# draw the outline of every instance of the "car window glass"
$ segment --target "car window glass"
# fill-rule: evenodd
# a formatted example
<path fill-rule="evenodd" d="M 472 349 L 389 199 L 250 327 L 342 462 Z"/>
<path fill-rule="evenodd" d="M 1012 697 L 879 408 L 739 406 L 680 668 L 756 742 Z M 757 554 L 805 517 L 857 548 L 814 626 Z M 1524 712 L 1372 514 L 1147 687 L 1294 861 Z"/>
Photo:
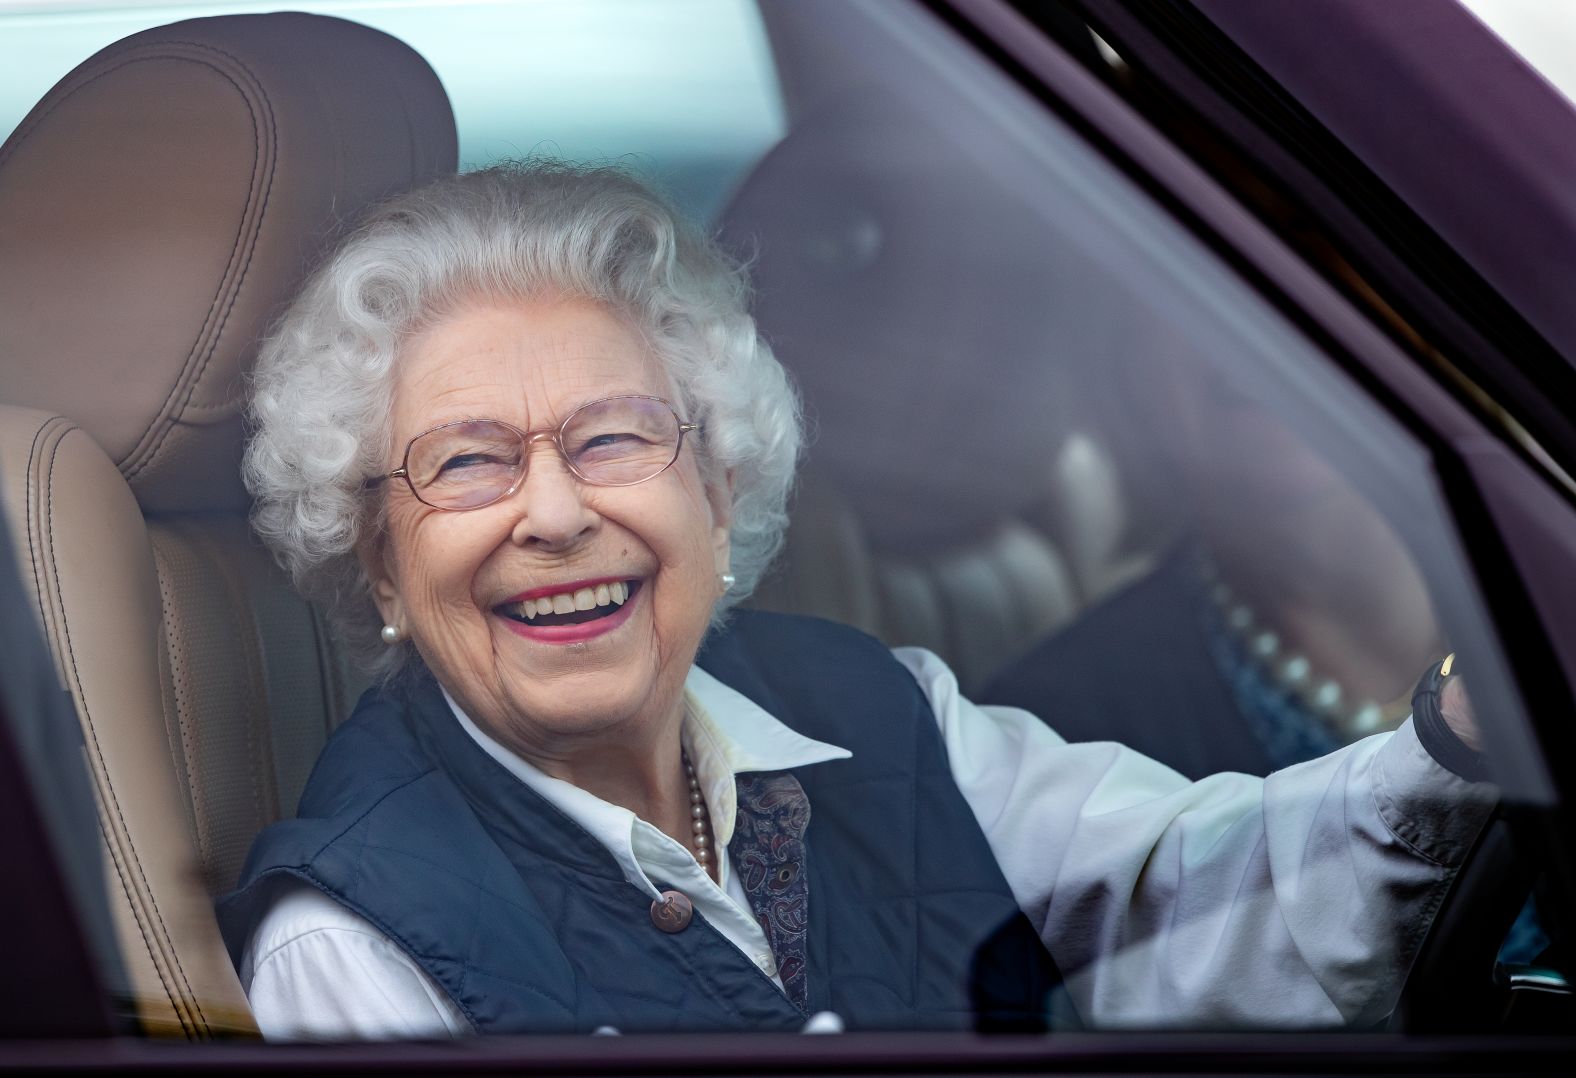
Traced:
<path fill-rule="evenodd" d="M 1398 722 L 1424 660 L 1448 643 L 1438 604 L 1469 587 L 1422 447 L 1217 262 L 1202 255 L 1175 221 L 1101 181 L 1107 167 L 1079 146 L 1036 142 L 1012 109 L 983 116 L 984 87 L 965 81 L 932 91 L 922 107 L 904 102 L 917 78 L 895 60 L 888 70 L 863 69 L 857 92 L 830 91 L 765 161 L 735 204 L 723 230 L 760 244 L 761 319 L 802 384 L 819 426 L 807 473 L 832 472 L 852 492 L 862 528 L 904 568 L 947 574 L 925 555 L 990 551 L 989 536 L 1034 520 L 1068 579 L 1027 599 L 974 591 L 973 599 L 1038 630 L 974 650 L 975 624 L 906 623 L 912 641 L 945 648 L 977 688 L 1026 647 L 1166 563 L 1171 551 L 1193 549 L 1206 577 L 1257 579 L 1256 585 L 1205 589 L 1227 633 L 1267 670 L 1294 659 L 1289 677 L 1323 701 L 1341 700 L 1328 733 L 1338 745 Z M 1375 629 L 1375 642 L 1314 645 L 1363 655 L 1322 665 L 1348 667 L 1360 688 L 1323 686 L 1318 663 L 1289 643 L 1290 636 L 1255 606 L 1303 589 L 1317 599 L 1348 604 L 1338 635 Z M 877 600 L 903 601 L 896 585 Z"/>
<path fill-rule="evenodd" d="M 1071 741 L 1123 741 L 1191 777 L 1280 771 L 1267 789 L 1288 789 L 1298 767 L 1348 745 L 1357 760 L 1406 721 L 1421 674 L 1451 650 L 1482 657 L 1474 698 L 1499 723 L 1506 795 L 1538 804 L 1549 797 L 1542 766 L 1518 753 L 1519 713 L 1426 447 L 1171 216 L 1140 196 L 1088 148 L 991 75 L 981 74 L 890 6 L 862 4 L 837 27 L 847 39 L 867 33 L 902 45 L 862 51 L 858 69 L 826 59 L 812 88 L 790 97 L 791 130 L 741 189 L 722 230 L 759 253 L 753 266 L 763 328 L 802 386 L 816 425 L 782 575 L 768 582 L 760 601 L 786 609 L 831 611 L 892 643 L 924 646 L 945 657 L 972 698 L 1033 711 Z M 1076 975 L 1134 988 L 1135 965 L 1166 962 L 1152 936 L 1128 939 Z M 1373 1014 L 1349 999 L 1330 1010 L 1308 1000 L 1266 1022 L 1287 1027 L 1366 1024 Z M 1508 880 L 1498 933 L 1512 935 L 1521 961 L 1546 951 L 1532 912 L 1510 933 L 1528 884 Z M 1233 1024 L 1233 1019 L 1136 1008 L 1117 1022 Z M 1233 902 L 1222 898 L 1193 912 L 1229 922 Z M 1431 911 L 1415 909 L 1405 931 L 1427 932 Z"/>
<path fill-rule="evenodd" d="M 782 131 L 781 103 L 758 16 L 746 0 L 674 0 L 657 5 L 628 0 L 584 4 L 571 0 L 500 3 L 490 0 L 429 3 L 305 0 L 289 9 L 348 18 L 390 33 L 419 51 L 436 70 L 456 113 L 461 168 L 479 168 L 501 159 L 543 154 L 578 161 L 623 163 L 669 191 L 690 213 L 714 214 L 747 167 Z M 278 10 L 276 3 L 193 0 L 182 3 L 46 3 L 1 1 L 0 130 L 8 133 L 55 81 L 95 50 L 138 31 L 179 19 Z"/>
<path fill-rule="evenodd" d="M 1073 745 L 1016 773 L 1013 754 L 985 748 L 1008 800 L 990 800 L 981 781 L 947 848 L 926 851 L 919 835 L 892 837 L 946 863 L 994 853 L 1033 928 L 1042 931 L 1067 986 L 1047 999 L 1053 1024 L 1122 1028 L 1382 1028 L 1444 891 L 1427 834 L 1446 834 L 1451 807 L 1412 805 L 1421 817 L 1370 815 L 1389 789 L 1368 776 L 1394 764 L 1419 677 L 1453 651 L 1467 661 L 1490 771 L 1511 803 L 1537 806 L 1551 797 L 1547 776 L 1525 748 L 1524 717 L 1425 442 L 1227 261 L 1062 122 L 916 7 L 893 2 L 730 4 L 538 3 L 302 5 L 394 32 L 434 63 L 460 116 L 462 167 L 541 150 L 587 161 L 626 160 L 673 191 L 752 272 L 758 326 L 803 393 L 811 435 L 782 561 L 751 602 L 756 608 L 827 617 L 944 662 L 978 712 L 920 677 L 941 720 L 1020 730 L 1026 713 Z M 208 5 L 0 15 L 3 53 L 42 58 L 5 93 L 18 119 L 49 82 L 104 42 L 166 19 L 263 5 Z M 1504 930 L 1507 961 L 1541 961 L 1553 927 L 1532 906 Z M 1358 898 L 1374 878 L 1431 892 L 1389 924 Z M 1004 820 L 1033 806 L 1046 813 L 1046 850 L 1008 850 Z M 1111 776 L 1070 801 L 1043 784 L 1076 774 Z M 940 871 L 908 880 L 905 898 L 946 888 Z M 1350 863 L 1400 862 L 1401 878 L 1346 871 Z M 1442 842 L 1463 857 L 1470 835 Z M 946 944 L 915 929 L 920 949 Z M 1408 758 L 1432 775 L 1421 746 Z M 867 814 L 889 809 L 873 791 Z"/>

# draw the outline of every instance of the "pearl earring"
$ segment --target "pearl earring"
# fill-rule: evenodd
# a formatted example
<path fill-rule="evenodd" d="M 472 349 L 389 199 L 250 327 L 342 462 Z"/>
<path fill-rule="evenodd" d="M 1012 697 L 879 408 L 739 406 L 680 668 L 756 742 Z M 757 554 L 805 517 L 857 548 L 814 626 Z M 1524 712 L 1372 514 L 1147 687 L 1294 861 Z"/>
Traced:
<path fill-rule="evenodd" d="M 724 572 L 719 574 L 719 579 L 723 590 L 726 591 L 733 587 L 736 581 L 736 576 L 730 572 Z"/>
<path fill-rule="evenodd" d="M 396 626 L 391 624 L 385 624 L 380 631 L 380 636 L 384 644 L 389 645 L 393 645 L 397 643 L 401 640 L 402 636 L 401 630 Z"/>

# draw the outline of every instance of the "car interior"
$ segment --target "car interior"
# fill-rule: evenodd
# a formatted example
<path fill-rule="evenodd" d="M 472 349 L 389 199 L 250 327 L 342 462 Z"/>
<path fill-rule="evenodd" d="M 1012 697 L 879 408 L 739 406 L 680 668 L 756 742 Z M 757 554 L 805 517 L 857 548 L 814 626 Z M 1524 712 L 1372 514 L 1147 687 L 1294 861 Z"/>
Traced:
<path fill-rule="evenodd" d="M 246 529 L 246 495 L 235 468 L 245 365 L 272 309 L 301 276 L 303 252 L 318 250 L 339 220 L 360 205 L 455 167 L 454 125 L 443 91 L 422 59 L 396 41 L 342 21 L 284 15 L 188 24 L 131 38 L 68 76 L 7 145 L 0 171 L 6 235 L 5 496 L 61 679 L 78 705 L 98 796 L 130 992 L 145 1030 L 206 1037 L 251 1026 L 248 1010 L 214 922 L 210 898 L 231 886 L 255 831 L 290 809 L 328 729 L 347 713 L 354 691 L 319 617 L 296 596 Z"/>
<path fill-rule="evenodd" d="M 1333 370 L 1311 371 L 1243 314 L 1240 325 L 1156 287 L 1173 241 L 1117 234 L 1037 177 L 1038 155 L 979 122 L 981 81 L 928 86 L 912 61 L 942 29 L 891 4 L 763 2 L 758 15 L 782 95 L 785 130 L 728 188 L 709 223 L 725 248 L 750 266 L 759 327 L 802 391 L 811 435 L 784 553 L 751 605 L 844 621 L 892 645 L 929 647 L 953 667 L 966 694 L 1055 716 L 1066 688 L 1005 694 L 1004 678 L 1194 545 L 1217 500 L 1253 504 L 1262 532 L 1227 516 L 1219 526 L 1249 549 L 1282 542 L 1272 524 L 1345 507 L 1325 590 L 1351 593 L 1353 617 L 1385 628 L 1349 685 L 1377 684 L 1323 736 L 1331 748 L 1398 724 L 1423 661 L 1484 630 L 1455 547 L 1417 535 L 1449 533 L 1448 515 L 1426 492 L 1427 455 Z M 276 12 L 187 20 L 135 33 L 85 60 L 53 86 L 0 148 L 0 493 L 21 580 L 82 729 L 123 981 L 111 990 L 142 1034 L 200 1040 L 257 1033 L 213 916 L 212 900 L 232 888 L 254 835 L 291 813 L 318 751 L 365 686 L 319 610 L 298 595 L 247 526 L 248 500 L 238 474 L 248 368 L 275 314 L 316 259 L 374 202 L 465 165 L 446 86 L 412 45 L 344 18 Z M 1188 774 L 1254 766 L 1252 759 L 1162 717 L 1118 735 Z M 1359 565 L 1380 567 L 1393 624 L 1376 614 Z M 1285 659 L 1244 614 L 1245 648 Z M 1124 675 L 1094 664 L 1069 675 L 1103 685 Z M 1186 475 L 1217 461 L 1226 494 Z M 1229 537 L 1206 543 L 1228 571 L 1237 555 Z M 1546 953 L 1552 926 L 1545 916 L 1526 952 Z M 1226 352 L 1260 333 L 1263 353 Z M 888 37 L 894 59 L 860 50 Z M 1275 572 L 1302 555 L 1287 539 Z M 1315 577 L 1326 569 L 1316 556 L 1297 571 Z M 1002 110 L 1004 131 L 1028 103 Z M 1135 671 L 1152 658 L 1132 644 Z M 1200 404 L 1176 403 L 1201 384 Z"/>

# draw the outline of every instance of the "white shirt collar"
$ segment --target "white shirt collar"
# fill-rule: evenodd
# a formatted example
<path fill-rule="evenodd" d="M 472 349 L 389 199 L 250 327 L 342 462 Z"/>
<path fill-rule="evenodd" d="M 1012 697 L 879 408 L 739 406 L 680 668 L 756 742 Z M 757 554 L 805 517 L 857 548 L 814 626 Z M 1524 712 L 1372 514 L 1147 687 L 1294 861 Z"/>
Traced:
<path fill-rule="evenodd" d="M 681 736 L 707 801 L 716 850 L 725 851 L 732 837 L 737 809 L 736 776 L 741 773 L 779 771 L 852 756 L 848 750 L 800 735 L 743 695 L 693 665 L 685 680 L 685 718 Z M 462 728 L 486 753 L 518 779 L 581 826 L 614 856 L 628 881 L 655 897 L 659 893 L 637 854 L 637 847 L 650 861 L 657 846 L 668 846 L 654 826 L 638 818 L 633 812 L 603 800 L 563 780 L 550 777 L 482 731 L 444 689 L 444 697 Z M 729 869 L 727 857 L 719 857 L 724 888 Z"/>

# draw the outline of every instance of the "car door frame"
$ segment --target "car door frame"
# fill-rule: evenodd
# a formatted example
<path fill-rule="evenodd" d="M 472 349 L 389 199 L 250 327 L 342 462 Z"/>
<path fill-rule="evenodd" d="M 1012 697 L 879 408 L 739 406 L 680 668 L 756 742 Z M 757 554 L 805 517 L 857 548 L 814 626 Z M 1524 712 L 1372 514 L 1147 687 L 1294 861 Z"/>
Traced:
<path fill-rule="evenodd" d="M 1495 624 L 1515 646 L 1511 665 L 1522 691 L 1563 706 L 1574 700 L 1576 636 L 1542 610 L 1525 581 L 1571 561 L 1566 525 L 1575 518 L 1567 492 L 1557 490 L 1528 446 L 1485 422 L 1482 403 L 1400 346 L 1393 335 L 1334 286 L 1202 166 L 1166 137 L 1100 78 L 1045 36 L 1030 18 L 1001 0 L 931 0 L 923 5 L 1068 121 L 1250 281 L 1438 454 L 1443 488 L 1486 590 Z M 837 1037 L 723 1036 L 700 1038 L 502 1038 L 458 1044 L 267 1047 L 244 1043 L 193 1046 L 119 1038 L 73 994 L 47 988 L 33 1002 L 39 1015 L 63 1003 L 80 1013 L 67 1038 L 0 1043 L 0 1063 L 38 1069 L 137 1067 L 390 1071 L 642 1073 L 788 1073 L 832 1069 L 881 1073 L 1021 1072 L 1026 1070 L 1281 1073 L 1479 1073 L 1545 1069 L 1564 1063 L 1576 1040 L 1543 1038 L 1362 1036 L 1343 1034 L 1085 1034 L 1044 1038 L 856 1034 Z M 47 801 L 29 787 L 15 746 L 0 744 L 16 792 L 34 806 L 35 816 L 0 834 L 0 855 L 46 875 L 63 871 L 41 838 Z M 1559 795 L 1558 819 L 1570 820 L 1571 755 L 1552 760 L 1551 777 Z M 40 930 L 63 948 L 82 945 L 84 936 L 66 920 Z M 1546 753 L 1564 747 L 1556 723 L 1535 721 L 1538 745 Z"/>

